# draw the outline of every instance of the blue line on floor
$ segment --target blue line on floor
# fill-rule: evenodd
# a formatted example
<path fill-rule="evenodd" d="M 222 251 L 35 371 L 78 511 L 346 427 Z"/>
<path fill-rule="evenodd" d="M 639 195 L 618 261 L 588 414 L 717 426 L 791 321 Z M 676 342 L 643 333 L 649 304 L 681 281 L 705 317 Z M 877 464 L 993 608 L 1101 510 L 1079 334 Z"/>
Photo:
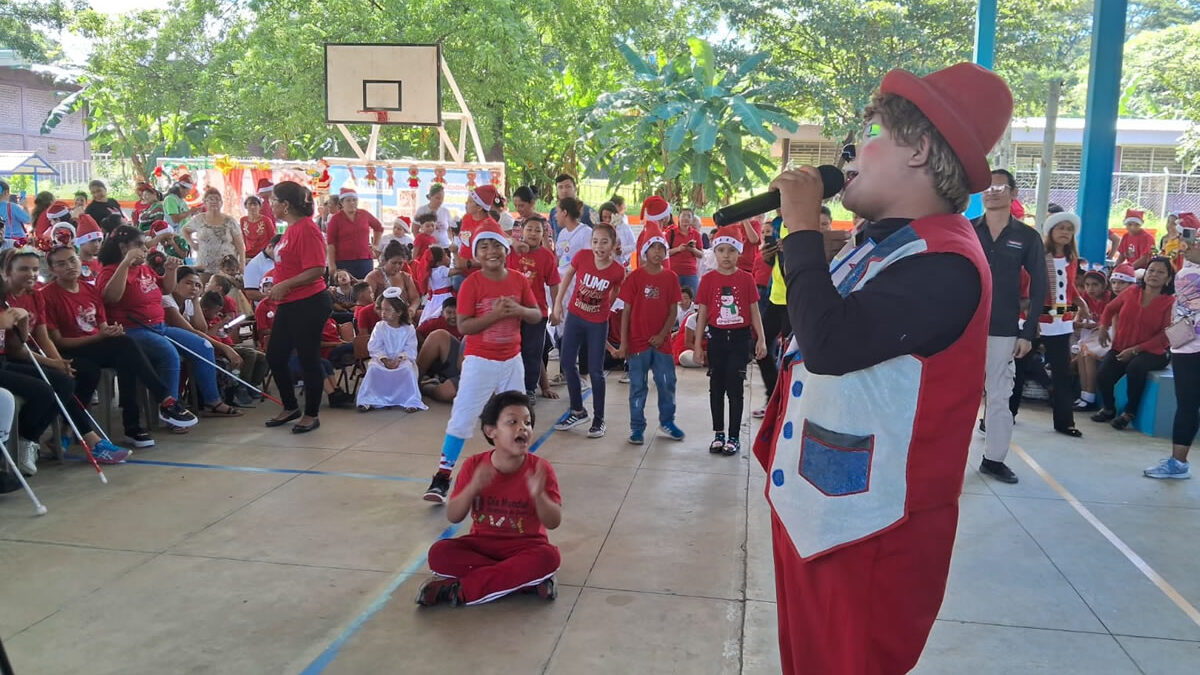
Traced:
<path fill-rule="evenodd" d="M 407 482 L 423 482 L 427 479 L 404 476 L 383 475 L 353 472 L 340 472 L 313 470 L 271 468 L 230 465 L 180 462 L 155 460 L 129 459 L 124 463 L 158 466 L 205 469 L 255 473 L 329 476 Z M 65 458 L 83 462 L 83 458 L 69 456 Z"/>
<path fill-rule="evenodd" d="M 392 598 L 395 591 L 411 576 L 416 573 L 427 563 L 428 550 L 409 563 L 392 581 L 388 586 L 366 609 L 348 625 L 336 639 L 301 672 L 301 675 L 320 675 L 338 656 L 343 647 L 362 627 L 371 618 L 385 607 Z M 530 452 L 534 453 L 548 440 L 555 430 L 552 424 L 531 446 Z M 438 535 L 437 540 L 452 538 L 457 534 L 463 523 L 450 525 Z M 570 413 L 569 409 L 555 421 L 561 421 Z M 591 393 L 590 389 L 583 394 L 584 401 Z"/>

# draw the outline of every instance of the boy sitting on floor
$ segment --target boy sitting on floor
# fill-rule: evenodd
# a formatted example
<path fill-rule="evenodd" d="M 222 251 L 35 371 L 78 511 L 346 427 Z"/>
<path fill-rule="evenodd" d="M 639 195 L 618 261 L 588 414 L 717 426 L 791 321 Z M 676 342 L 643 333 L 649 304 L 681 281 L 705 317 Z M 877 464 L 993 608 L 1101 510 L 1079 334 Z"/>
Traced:
<path fill-rule="evenodd" d="M 445 602 L 452 606 L 483 604 L 520 590 L 535 592 L 544 599 L 553 600 L 556 596 L 554 576 L 561 562 L 558 548 L 549 543 L 545 530 L 557 528 L 561 520 L 561 500 L 555 473 L 548 461 L 528 453 L 533 443 L 534 412 L 524 391 L 507 391 L 493 395 L 480 414 L 482 432 L 493 450 L 471 456 L 463 463 L 445 512 L 450 521 L 457 524 L 470 513 L 472 525 L 469 535 L 435 542 L 428 554 L 429 567 L 437 577 L 421 587 L 416 603 L 425 607 Z"/>

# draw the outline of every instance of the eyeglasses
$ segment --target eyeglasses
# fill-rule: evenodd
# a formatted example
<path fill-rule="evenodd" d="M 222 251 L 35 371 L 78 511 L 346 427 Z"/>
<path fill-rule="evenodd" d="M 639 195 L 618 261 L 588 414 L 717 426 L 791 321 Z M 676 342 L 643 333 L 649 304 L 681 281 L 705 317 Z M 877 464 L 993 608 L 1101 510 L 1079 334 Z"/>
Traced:
<path fill-rule="evenodd" d="M 991 185 L 983 191 L 985 194 L 990 193 L 1000 193 L 1005 191 L 1009 189 L 1009 185 Z"/>
<path fill-rule="evenodd" d="M 844 146 L 841 151 L 841 158 L 843 162 L 850 162 L 856 159 L 856 145 L 852 143 Z"/>

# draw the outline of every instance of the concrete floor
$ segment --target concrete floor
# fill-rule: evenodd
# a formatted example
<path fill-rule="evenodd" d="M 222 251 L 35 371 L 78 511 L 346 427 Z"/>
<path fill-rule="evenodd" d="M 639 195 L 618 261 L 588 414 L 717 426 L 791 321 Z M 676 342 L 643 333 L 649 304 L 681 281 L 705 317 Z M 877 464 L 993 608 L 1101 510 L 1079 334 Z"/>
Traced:
<path fill-rule="evenodd" d="M 701 372 L 687 371 L 680 378 L 680 425 L 690 434 L 682 444 L 658 437 L 641 447 L 627 446 L 627 387 L 609 377 L 609 436 L 593 441 L 576 432 L 552 434 L 539 452 L 557 468 L 564 500 L 564 521 L 550 536 L 564 554 L 556 603 L 519 596 L 474 609 L 418 609 L 411 600 L 427 573 L 423 554 L 438 536 L 454 536 L 442 512 L 419 499 L 436 464 L 447 408 L 421 413 L 326 411 L 317 433 L 300 436 L 260 426 L 270 410 L 252 411 L 244 420 L 207 420 L 185 437 L 159 436 L 159 447 L 136 453 L 135 463 L 109 468 L 107 487 L 83 464 L 46 465 L 32 483 L 50 512 L 39 519 L 21 492 L 0 497 L 0 632 L 18 674 L 317 673 L 778 673 L 769 514 L 762 496 L 764 474 L 752 459 L 709 456 L 706 383 Z M 959 534 L 947 598 L 917 672 L 930 674 L 1045 673 L 1200 673 L 1200 627 L 1016 452 L 1009 461 L 1022 480 L 1017 486 L 999 485 L 967 469 Z M 1186 602 L 1200 606 L 1200 480 L 1164 483 L 1142 478 L 1139 471 L 1164 455 L 1165 442 L 1080 420 L 1084 441 L 1051 434 L 1048 414 L 1038 408 L 1021 413 L 1014 441 Z M 544 431 L 564 404 L 542 402 L 538 427 Z M 762 402 L 761 386 L 754 383 L 755 406 Z M 476 437 L 467 452 L 487 447 Z"/>

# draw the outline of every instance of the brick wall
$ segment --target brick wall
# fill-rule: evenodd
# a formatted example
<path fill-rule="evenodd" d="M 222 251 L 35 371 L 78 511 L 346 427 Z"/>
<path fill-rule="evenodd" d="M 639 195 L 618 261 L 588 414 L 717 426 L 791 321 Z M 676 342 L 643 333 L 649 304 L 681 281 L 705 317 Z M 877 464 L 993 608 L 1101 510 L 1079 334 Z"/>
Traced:
<path fill-rule="evenodd" d="M 42 136 L 38 131 L 47 113 L 62 99 L 52 84 L 27 70 L 0 67 L 0 151 L 34 151 L 48 161 L 84 160 L 91 156 L 82 113 L 76 113 L 63 120 L 51 134 Z"/>

